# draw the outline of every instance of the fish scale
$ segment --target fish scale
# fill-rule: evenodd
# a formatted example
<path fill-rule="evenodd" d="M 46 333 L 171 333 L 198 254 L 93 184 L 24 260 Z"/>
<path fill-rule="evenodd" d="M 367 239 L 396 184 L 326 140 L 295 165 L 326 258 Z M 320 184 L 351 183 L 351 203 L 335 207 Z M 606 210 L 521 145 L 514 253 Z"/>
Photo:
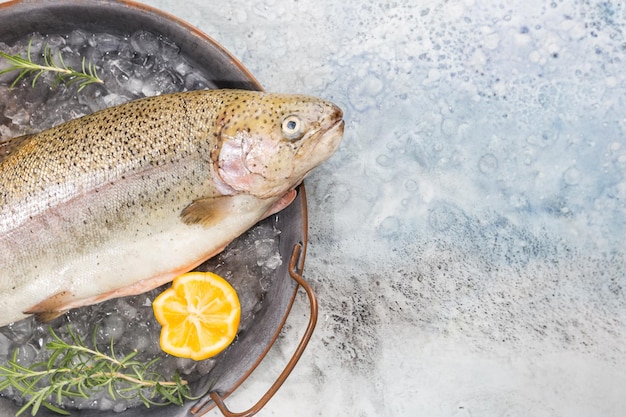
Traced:
<path fill-rule="evenodd" d="M 0 296 L 1 326 L 37 313 L 42 319 L 50 319 L 69 309 L 116 297 L 140 293 L 156 287 L 191 269 L 222 250 L 230 242 L 264 217 L 285 207 L 295 196 L 293 190 L 309 171 L 332 155 L 341 139 L 344 124 L 341 110 L 331 103 L 312 97 L 237 90 L 204 90 L 146 98 L 103 110 L 26 137 L 15 138 L 5 145 L 0 163 Z"/>

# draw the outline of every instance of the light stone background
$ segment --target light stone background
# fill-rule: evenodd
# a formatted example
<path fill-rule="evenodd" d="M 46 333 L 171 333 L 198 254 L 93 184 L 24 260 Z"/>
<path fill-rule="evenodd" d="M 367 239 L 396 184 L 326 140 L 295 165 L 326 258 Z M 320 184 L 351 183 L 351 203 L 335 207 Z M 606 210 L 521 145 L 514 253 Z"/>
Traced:
<path fill-rule="evenodd" d="M 505 416 L 626 416 L 626 302 L 625 298 L 626 168 L 626 4 L 616 1 L 546 0 L 415 0 L 401 1 L 267 0 L 258 1 L 144 0 L 146 4 L 165 10 L 200 28 L 238 57 L 269 91 L 308 93 L 333 100 L 345 110 L 346 134 L 338 153 L 307 179 L 311 240 L 304 274 L 319 295 L 321 315 L 311 343 L 291 377 L 260 414 L 264 416 L 441 416 L 450 417 Z M 301 293 L 282 337 L 263 364 L 226 403 L 236 412 L 249 407 L 272 383 L 294 350 L 307 321 L 307 305 Z"/>

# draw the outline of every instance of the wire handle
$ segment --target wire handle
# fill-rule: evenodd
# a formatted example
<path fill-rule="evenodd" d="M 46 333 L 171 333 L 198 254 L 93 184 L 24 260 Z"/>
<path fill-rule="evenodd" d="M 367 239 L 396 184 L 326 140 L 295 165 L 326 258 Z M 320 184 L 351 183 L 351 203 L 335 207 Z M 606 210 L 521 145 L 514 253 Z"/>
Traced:
<path fill-rule="evenodd" d="M 317 322 L 318 312 L 318 305 L 316 297 L 311 287 L 302 276 L 303 262 L 297 265 L 299 260 L 304 259 L 301 256 L 303 249 L 302 244 L 296 244 L 293 249 L 289 264 L 289 271 L 290 275 L 306 292 L 309 300 L 310 308 L 310 316 L 308 325 L 304 334 L 299 344 L 292 357 L 282 372 L 274 383 L 255 405 L 243 412 L 235 413 L 229 410 L 219 393 L 213 391 L 209 395 L 225 417 L 249 417 L 253 416 L 259 412 L 275 394 L 285 381 L 294 368 L 304 351 L 312 335 Z"/>

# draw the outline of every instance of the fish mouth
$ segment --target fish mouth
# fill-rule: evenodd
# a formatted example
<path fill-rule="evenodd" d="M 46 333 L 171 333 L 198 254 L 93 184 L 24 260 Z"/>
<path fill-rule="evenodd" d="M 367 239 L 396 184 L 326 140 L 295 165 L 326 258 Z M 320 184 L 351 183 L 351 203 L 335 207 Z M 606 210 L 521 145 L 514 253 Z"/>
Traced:
<path fill-rule="evenodd" d="M 307 176 L 310 171 L 333 155 L 337 149 L 343 136 L 345 121 L 340 117 L 332 122 L 329 127 L 320 130 L 313 136 L 308 139 L 306 145 L 301 148 L 292 163 L 292 173 L 300 172 L 299 180 L 294 183 L 299 183 Z"/>
<path fill-rule="evenodd" d="M 322 132 L 314 148 L 314 152 L 318 150 L 321 146 L 326 148 L 327 156 L 328 157 L 334 153 L 338 146 L 341 141 L 344 132 L 345 122 L 342 118 L 338 118 L 329 128 Z"/>
<path fill-rule="evenodd" d="M 339 131 L 340 129 L 340 132 L 337 132 L 341 135 L 343 135 L 344 128 L 345 126 L 345 122 L 343 119 L 339 119 L 334 123 L 328 131 L 328 132 Z"/>

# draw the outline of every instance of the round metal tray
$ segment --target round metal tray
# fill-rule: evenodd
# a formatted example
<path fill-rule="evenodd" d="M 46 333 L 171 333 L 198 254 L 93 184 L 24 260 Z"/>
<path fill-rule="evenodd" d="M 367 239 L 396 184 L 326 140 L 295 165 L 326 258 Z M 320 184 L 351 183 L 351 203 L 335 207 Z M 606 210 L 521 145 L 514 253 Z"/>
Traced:
<path fill-rule="evenodd" d="M 307 212 L 304 186 L 300 185 L 296 200 L 287 208 L 273 217 L 280 232 L 280 253 L 285 262 L 278 268 L 261 308 L 247 332 L 241 332 L 236 343 L 220 358 L 213 369 L 194 384 L 193 389 L 195 394 L 210 391 L 198 401 L 189 401 L 182 407 L 172 405 L 148 409 L 141 406 L 120 413 L 89 410 L 71 412 L 75 416 L 181 416 L 201 416 L 217 405 L 225 416 L 252 416 L 260 410 L 281 386 L 302 354 L 314 329 L 317 317 L 317 303 L 311 288 L 302 277 L 307 242 Z M 214 40 L 190 25 L 172 16 L 141 4 L 128 1 L 93 0 L 89 1 L 47 0 L 0 3 L 0 41 L 10 43 L 33 32 L 45 34 L 65 34 L 77 29 L 129 36 L 137 30 L 144 30 L 163 35 L 178 45 L 182 54 L 218 88 L 263 89 L 256 79 L 229 53 Z M 263 359 L 279 335 L 293 303 L 300 285 L 307 293 L 311 309 L 309 324 L 293 356 L 266 394 L 251 409 L 233 414 L 223 402 L 252 372 Z M 12 401 L 0 397 L 0 416 L 14 416 L 18 408 Z M 43 408 L 37 416 L 57 415 Z"/>

